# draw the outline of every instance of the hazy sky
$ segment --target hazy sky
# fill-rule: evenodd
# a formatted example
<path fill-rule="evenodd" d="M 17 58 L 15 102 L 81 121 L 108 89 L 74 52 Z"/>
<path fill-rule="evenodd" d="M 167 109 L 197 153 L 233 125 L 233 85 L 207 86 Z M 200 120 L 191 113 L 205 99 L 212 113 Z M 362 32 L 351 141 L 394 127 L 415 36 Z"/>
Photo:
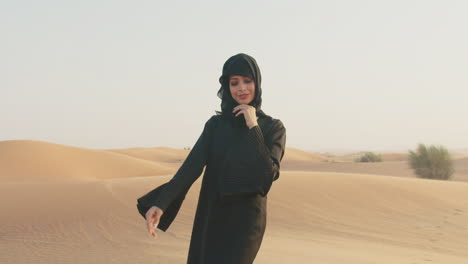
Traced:
<path fill-rule="evenodd" d="M 223 63 L 231 56 L 242 51 L 256 58 L 262 73 L 263 110 L 268 114 L 283 121 L 287 130 L 287 146 L 313 151 L 341 149 L 374 150 L 415 148 L 419 142 L 427 144 L 441 144 L 450 148 L 468 148 L 468 1 L 391 0 L 385 1 L 228 1 L 13 1 L 0 1 L 0 140 L 31 139 L 89 148 L 115 148 L 164 146 L 180 148 L 193 145 L 203 129 L 204 124 L 220 107 L 220 100 L 216 95 Z"/>

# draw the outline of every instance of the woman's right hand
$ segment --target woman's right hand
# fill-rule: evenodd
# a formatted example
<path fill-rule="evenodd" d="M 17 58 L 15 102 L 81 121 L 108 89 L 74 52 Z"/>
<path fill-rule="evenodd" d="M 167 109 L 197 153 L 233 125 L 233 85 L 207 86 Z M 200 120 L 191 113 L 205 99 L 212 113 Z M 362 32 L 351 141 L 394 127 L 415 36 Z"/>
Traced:
<path fill-rule="evenodd" d="M 163 211 L 163 210 L 156 206 L 152 206 L 146 213 L 145 218 L 146 218 L 148 230 L 150 234 L 151 235 L 156 238 L 157 238 L 157 235 L 155 229 L 156 229 L 158 224 L 159 224 L 160 219 L 164 212 Z"/>

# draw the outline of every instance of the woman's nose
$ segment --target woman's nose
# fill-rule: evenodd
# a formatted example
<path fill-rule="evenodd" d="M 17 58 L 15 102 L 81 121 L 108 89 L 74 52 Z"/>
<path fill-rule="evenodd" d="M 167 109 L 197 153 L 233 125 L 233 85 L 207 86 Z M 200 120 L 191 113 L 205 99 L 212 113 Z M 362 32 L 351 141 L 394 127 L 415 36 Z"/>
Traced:
<path fill-rule="evenodd" d="M 241 84 L 240 82 L 240 88 L 239 88 L 241 91 L 246 90 L 247 86 L 246 84 L 242 82 Z"/>

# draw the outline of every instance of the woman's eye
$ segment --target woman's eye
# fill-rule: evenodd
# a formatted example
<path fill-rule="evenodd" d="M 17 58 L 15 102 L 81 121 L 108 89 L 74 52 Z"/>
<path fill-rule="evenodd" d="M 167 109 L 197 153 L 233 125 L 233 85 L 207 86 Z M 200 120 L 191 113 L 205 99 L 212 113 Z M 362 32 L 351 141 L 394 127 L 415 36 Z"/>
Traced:
<path fill-rule="evenodd" d="M 251 80 L 244 80 L 244 83 L 251 83 L 253 81 Z"/>
<path fill-rule="evenodd" d="M 231 82 L 231 85 L 234 86 L 238 85 L 238 82 Z"/>

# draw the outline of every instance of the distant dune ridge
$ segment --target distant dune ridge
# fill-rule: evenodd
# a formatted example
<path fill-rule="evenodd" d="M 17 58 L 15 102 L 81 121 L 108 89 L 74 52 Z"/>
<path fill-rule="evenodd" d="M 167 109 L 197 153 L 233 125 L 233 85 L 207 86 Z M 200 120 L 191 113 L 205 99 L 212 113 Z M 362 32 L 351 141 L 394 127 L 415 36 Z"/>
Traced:
<path fill-rule="evenodd" d="M 156 161 L 150 161 L 119 153 L 115 151 L 98 150 L 81 148 L 46 142 L 29 140 L 13 140 L 11 141 L 0 141 L 0 181 L 57 180 L 87 180 L 142 176 L 163 175 L 173 172 L 172 168 Z"/>
<path fill-rule="evenodd" d="M 176 149 L 165 147 L 157 147 L 153 148 L 139 148 L 117 149 L 109 149 L 106 151 L 110 151 L 123 154 L 137 158 L 143 159 L 155 162 L 174 163 L 181 162 L 189 154 L 189 150 Z"/>
<path fill-rule="evenodd" d="M 294 148 L 288 148 L 282 163 L 282 174 L 269 193 L 268 208 L 268 224 L 265 237 L 255 263 L 360 263 L 445 263 L 468 264 L 468 181 L 468 157 L 459 154 L 455 159 L 456 174 L 453 181 L 428 180 L 416 178 L 403 159 L 406 153 L 392 153 L 383 155 L 386 161 L 379 163 L 350 163 L 354 154 L 340 155 L 307 152 Z M 147 233 L 145 223 L 135 208 L 136 198 L 170 179 L 182 163 L 189 151 L 162 147 L 95 150 L 33 140 L 0 141 L 0 202 L 2 214 L 0 226 L 0 263 L 185 263 L 201 179 L 197 180 L 190 190 L 178 216 L 167 233 L 157 231 L 160 239 L 154 239 Z"/>
<path fill-rule="evenodd" d="M 319 162 L 323 162 L 329 160 L 330 160 L 330 158 L 326 156 L 318 154 L 308 152 L 295 148 L 288 148 L 285 152 L 285 156 L 283 158 L 283 162 L 292 161 L 298 161 Z"/>

